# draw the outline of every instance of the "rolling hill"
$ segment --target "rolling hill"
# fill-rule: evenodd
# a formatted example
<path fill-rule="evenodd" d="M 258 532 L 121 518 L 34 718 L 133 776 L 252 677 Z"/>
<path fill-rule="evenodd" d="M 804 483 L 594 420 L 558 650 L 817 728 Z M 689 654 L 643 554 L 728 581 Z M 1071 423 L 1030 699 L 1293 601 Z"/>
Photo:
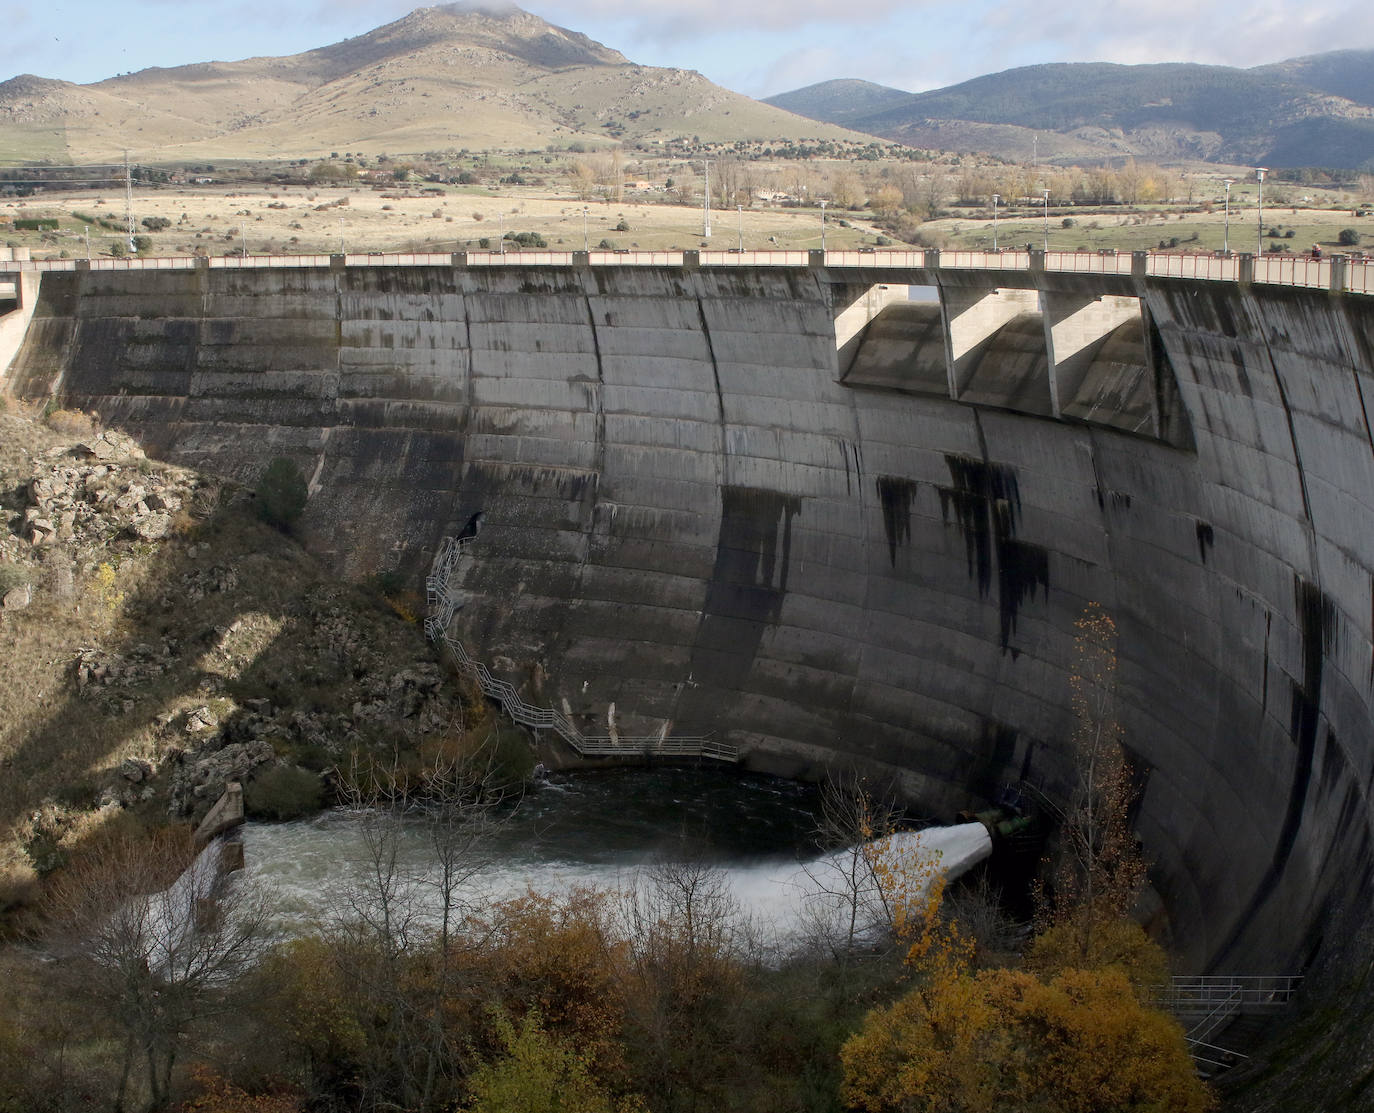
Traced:
<path fill-rule="evenodd" d="M 1316 165 L 1366 169 L 1374 167 L 1374 51 L 1350 50 L 1308 57 L 1251 69 L 1172 63 L 1132 66 L 1101 63 L 1047 64 L 1008 70 L 935 91 L 913 95 L 863 82 L 830 82 L 770 98 L 767 103 L 915 146 L 980 151 L 1027 159 L 1036 148 L 1041 157 L 1070 161 L 1131 155 L 1287 166 Z"/>
<path fill-rule="evenodd" d="M 726 90 L 693 71 L 637 66 L 615 50 L 514 7 L 489 10 L 455 4 L 419 10 L 367 34 L 297 55 L 148 69 L 84 86 L 25 74 L 0 83 L 0 160 L 79 162 L 117 158 L 128 148 L 143 162 L 217 158 L 319 157 L 333 151 L 403 154 L 458 148 L 505 149 L 604 143 L 615 138 L 651 142 L 698 135 L 704 140 L 832 138 L 868 141 L 836 126 L 815 122 Z"/>

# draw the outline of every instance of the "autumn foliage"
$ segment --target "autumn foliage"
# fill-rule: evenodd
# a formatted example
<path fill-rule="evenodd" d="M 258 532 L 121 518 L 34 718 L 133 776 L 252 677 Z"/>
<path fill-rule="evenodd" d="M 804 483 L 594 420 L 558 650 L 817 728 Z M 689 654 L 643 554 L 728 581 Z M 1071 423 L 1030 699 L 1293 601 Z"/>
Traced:
<path fill-rule="evenodd" d="M 943 973 L 888 1007 L 872 1011 L 861 1030 L 841 1050 L 845 1075 L 843 1099 L 850 1107 L 870 1113 L 928 1110 L 932 1113 L 984 1113 L 1012 1109 L 1035 1113 L 1158 1113 L 1200 1113 L 1213 1107 L 1210 1095 L 1195 1076 L 1176 1021 L 1141 1004 L 1124 974 L 1117 970 L 1066 970 L 1046 983 L 1027 972 L 999 969 L 973 974 Z"/>

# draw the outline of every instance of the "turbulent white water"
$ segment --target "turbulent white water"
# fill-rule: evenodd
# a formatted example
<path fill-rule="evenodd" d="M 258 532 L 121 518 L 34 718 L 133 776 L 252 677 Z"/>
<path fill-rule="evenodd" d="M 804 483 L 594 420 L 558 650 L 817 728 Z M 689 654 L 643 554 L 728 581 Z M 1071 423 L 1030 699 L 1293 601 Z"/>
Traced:
<path fill-rule="evenodd" d="M 575 779 L 543 789 L 524 802 L 484 849 L 478 870 L 464 882 L 462 896 L 475 903 L 533 891 L 556 893 L 578 886 L 624 889 L 634 884 L 644 866 L 684 857 L 707 862 L 720 871 L 741 912 L 783 937 L 843 915 L 841 892 L 854 886 L 843 881 L 845 854 L 820 856 L 805 851 L 815 822 L 807 789 L 767 779 L 715 781 L 663 770 L 651 775 Z M 242 832 L 249 874 L 273 889 L 283 920 L 301 927 L 324 915 L 366 881 L 371 858 L 361 816 L 337 810 L 306 820 L 282 824 L 248 824 Z M 939 870 L 952 879 L 986 857 L 992 848 L 985 828 L 975 823 L 893 836 L 895 853 L 938 857 Z M 430 827 L 418 816 L 401 825 L 395 849 L 398 870 L 421 893 L 431 891 L 437 870 Z M 860 898 L 871 903 L 871 891 Z"/>

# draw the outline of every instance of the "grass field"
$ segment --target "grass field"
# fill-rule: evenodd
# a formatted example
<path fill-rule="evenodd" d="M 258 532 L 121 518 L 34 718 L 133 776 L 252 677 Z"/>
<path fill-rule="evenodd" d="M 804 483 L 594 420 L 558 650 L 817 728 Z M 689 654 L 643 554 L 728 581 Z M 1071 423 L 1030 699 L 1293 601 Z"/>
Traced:
<path fill-rule="evenodd" d="M 756 202 L 751 208 L 712 211 L 710 241 L 704 239 L 701 205 L 669 204 L 662 193 L 629 194 L 623 202 L 584 201 L 556 185 L 539 187 L 427 186 L 219 186 L 139 188 L 132 203 L 137 233 L 150 235 L 153 255 L 359 252 L 497 250 L 505 233 L 537 233 L 556 251 L 587 247 L 652 250 L 696 248 L 799 249 L 821 247 L 821 211 Z M 1051 206 L 1047 219 L 1035 208 L 1003 210 L 995 230 L 1000 247 L 1049 244 L 1050 250 L 1214 250 L 1255 251 L 1258 241 L 1256 199 L 1236 191 L 1227 228 L 1224 209 L 1171 211 L 1165 206 L 1095 211 Z M 57 218 L 58 232 L 0 231 L 0 242 L 29 248 L 34 257 L 108 255 L 126 240 L 123 190 L 109 189 L 102 193 L 65 194 L 0 202 L 0 220 Z M 1314 198 L 1312 205 L 1265 205 L 1265 251 L 1350 250 L 1337 242 L 1343 228 L 1359 231 L 1363 249 L 1374 247 L 1374 216 L 1354 216 L 1354 201 L 1330 195 Z M 915 236 L 930 245 L 948 248 L 991 248 L 995 234 L 990 210 L 976 209 L 919 224 Z M 827 247 L 900 246 L 868 210 L 852 212 L 829 209 L 825 219 Z M 141 223 L 147 217 L 170 221 L 168 228 L 150 233 Z M 1350 209 L 1329 207 L 1346 201 Z"/>

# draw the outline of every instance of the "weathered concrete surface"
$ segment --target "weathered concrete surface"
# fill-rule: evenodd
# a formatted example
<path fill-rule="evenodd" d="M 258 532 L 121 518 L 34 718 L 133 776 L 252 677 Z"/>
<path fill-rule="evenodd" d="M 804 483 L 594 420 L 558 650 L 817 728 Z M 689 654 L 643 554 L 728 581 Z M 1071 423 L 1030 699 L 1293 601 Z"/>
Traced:
<path fill-rule="evenodd" d="M 30 396 L 53 390 L 140 434 L 167 457 L 250 478 L 274 455 L 293 455 L 311 478 L 310 536 L 346 572 L 422 567 L 438 538 L 485 510 L 459 623 L 469 646 L 539 703 L 602 725 L 612 706 L 623 733 L 715 734 L 745 748 L 753 765 L 812 775 L 841 762 L 893 773 L 933 810 L 950 811 L 1017 775 L 1062 789 L 1074 620 L 1093 599 L 1118 621 L 1123 720 L 1146 787 L 1138 821 L 1182 951 L 1191 965 L 1272 971 L 1305 957 L 1337 908 L 1369 900 L 1374 581 L 1374 460 L 1365 396 L 1374 386 L 1374 306 L 1354 296 L 1149 279 L 1133 288 L 1145 311 L 1138 337 L 1108 331 L 1062 419 L 1051 418 L 1044 320 L 1025 303 L 964 356 L 963 402 L 940 396 L 927 313 L 905 310 L 859 338 L 854 372 L 841 383 L 834 320 L 842 307 L 819 271 L 376 270 L 49 275 L 12 386 Z M 967 404 L 989 381 L 980 367 L 1003 377 L 984 405 Z M 1106 412 L 1117 385 L 1124 411 Z"/>

